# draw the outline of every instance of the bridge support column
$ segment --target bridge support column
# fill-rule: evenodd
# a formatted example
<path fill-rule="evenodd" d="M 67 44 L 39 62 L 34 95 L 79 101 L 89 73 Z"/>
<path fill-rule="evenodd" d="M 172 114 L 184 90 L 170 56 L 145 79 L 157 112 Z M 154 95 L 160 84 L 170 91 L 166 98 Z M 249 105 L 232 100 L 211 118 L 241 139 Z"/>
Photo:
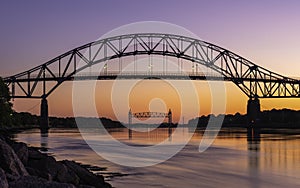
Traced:
<path fill-rule="evenodd" d="M 247 114 L 249 126 L 253 126 L 253 125 L 257 124 L 258 119 L 259 121 L 260 111 L 260 102 L 258 98 L 251 98 L 248 100 L 247 109 Z"/>
<path fill-rule="evenodd" d="M 48 112 L 48 103 L 46 98 L 42 98 L 41 102 L 40 121 L 40 126 L 41 132 L 48 132 L 49 127 Z"/>

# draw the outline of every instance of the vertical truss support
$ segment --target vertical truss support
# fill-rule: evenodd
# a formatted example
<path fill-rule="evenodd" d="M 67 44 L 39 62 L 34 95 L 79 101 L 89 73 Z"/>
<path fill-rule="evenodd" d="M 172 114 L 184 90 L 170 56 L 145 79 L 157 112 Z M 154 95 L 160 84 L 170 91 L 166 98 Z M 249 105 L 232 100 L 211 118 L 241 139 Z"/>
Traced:
<path fill-rule="evenodd" d="M 42 72 L 43 76 L 42 74 L 43 80 L 43 98 L 46 94 L 46 78 L 45 80 L 46 76 L 46 75 L 45 71 L 46 67 L 47 66 L 43 65 Z"/>

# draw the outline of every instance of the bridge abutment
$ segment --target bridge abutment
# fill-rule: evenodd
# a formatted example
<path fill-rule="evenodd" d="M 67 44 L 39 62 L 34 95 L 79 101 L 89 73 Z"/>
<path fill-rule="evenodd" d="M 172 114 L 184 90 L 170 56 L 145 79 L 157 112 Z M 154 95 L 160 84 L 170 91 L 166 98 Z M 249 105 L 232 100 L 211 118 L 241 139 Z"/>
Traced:
<path fill-rule="evenodd" d="M 42 98 L 41 102 L 40 117 L 40 126 L 41 132 L 47 132 L 49 128 L 48 110 L 48 103 L 46 98 Z"/>
<path fill-rule="evenodd" d="M 249 126 L 252 126 L 258 123 L 259 118 L 261 110 L 260 112 L 260 102 L 258 98 L 251 98 L 248 100 L 247 107 L 247 115 Z"/>

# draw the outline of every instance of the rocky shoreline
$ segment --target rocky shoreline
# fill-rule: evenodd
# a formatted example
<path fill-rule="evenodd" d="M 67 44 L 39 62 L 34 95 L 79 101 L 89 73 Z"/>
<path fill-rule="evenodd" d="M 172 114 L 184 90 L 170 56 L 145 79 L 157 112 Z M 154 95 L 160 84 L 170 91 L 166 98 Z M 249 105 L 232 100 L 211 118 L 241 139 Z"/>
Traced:
<path fill-rule="evenodd" d="M 6 136 L 0 136 L 0 187 L 3 188 L 111 188 L 112 186 L 104 180 L 104 176 L 94 174 L 78 163 L 68 160 L 56 161 L 54 157 L 42 153 L 35 148 L 29 147 L 24 143 L 12 141 L 11 139 Z"/>

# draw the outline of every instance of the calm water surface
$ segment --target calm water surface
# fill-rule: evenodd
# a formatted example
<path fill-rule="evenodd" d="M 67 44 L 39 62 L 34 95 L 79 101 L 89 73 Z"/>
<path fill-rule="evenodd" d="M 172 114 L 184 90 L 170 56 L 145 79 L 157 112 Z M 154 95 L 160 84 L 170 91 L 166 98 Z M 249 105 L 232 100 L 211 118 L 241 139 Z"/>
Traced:
<path fill-rule="evenodd" d="M 197 130 L 194 134 L 187 128 L 178 128 L 181 134 L 176 136 L 172 135 L 174 129 L 160 128 L 154 130 L 150 132 L 133 132 L 129 134 L 127 129 L 109 129 L 110 134 L 117 139 L 125 143 L 132 144 L 152 145 L 167 139 L 171 142 L 175 142 L 179 139 L 193 134 L 191 141 L 186 146 L 183 150 L 167 161 L 154 166 L 137 168 L 120 166 L 106 160 L 97 155 L 86 143 L 82 138 L 80 132 L 76 129 L 51 129 L 48 134 L 41 135 L 39 129 L 27 130 L 15 135 L 15 139 L 26 143 L 32 146 L 39 147 L 44 151 L 52 155 L 58 160 L 68 159 L 95 166 L 103 167 L 107 167 L 107 170 L 101 172 L 114 187 L 166 187 L 179 188 L 186 187 L 190 188 L 197 187 L 300 187 L 300 130 L 280 130 L 281 134 L 275 133 L 270 134 L 273 130 L 257 132 L 254 133 L 245 129 L 223 129 L 219 134 L 211 147 L 203 153 L 199 153 L 198 148 L 203 134 L 203 130 Z"/>

